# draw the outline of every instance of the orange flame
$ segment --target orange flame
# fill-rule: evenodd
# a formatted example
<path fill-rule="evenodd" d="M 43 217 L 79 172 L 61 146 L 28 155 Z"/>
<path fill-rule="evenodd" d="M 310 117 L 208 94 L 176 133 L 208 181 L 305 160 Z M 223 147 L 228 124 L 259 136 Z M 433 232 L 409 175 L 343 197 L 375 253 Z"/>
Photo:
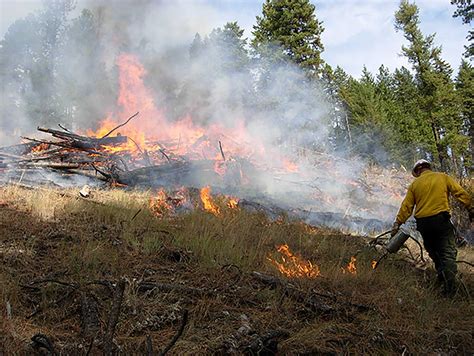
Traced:
<path fill-rule="evenodd" d="M 169 204 L 168 199 L 166 192 L 162 189 L 157 192 L 156 196 L 154 196 L 150 197 L 149 202 L 149 207 L 152 212 L 156 215 L 161 217 L 165 215 L 171 210 L 172 206 Z"/>
<path fill-rule="evenodd" d="M 356 261 L 356 257 L 354 256 L 352 256 L 350 261 L 346 267 L 347 268 L 342 268 L 343 273 L 348 272 L 351 274 L 357 274 Z"/>
<path fill-rule="evenodd" d="M 320 275 L 320 271 L 318 266 L 312 264 L 310 260 L 305 260 L 298 255 L 293 254 L 290 250 L 288 244 L 277 246 L 277 250 L 281 255 L 281 261 L 274 259 L 270 254 L 267 258 L 272 264 L 278 268 L 279 272 L 288 277 L 305 278 L 315 278 Z"/>
<path fill-rule="evenodd" d="M 176 120 L 168 121 L 165 115 L 165 111 L 156 107 L 155 97 L 150 89 L 144 84 L 144 78 L 147 72 L 136 56 L 129 54 L 121 54 L 116 61 L 119 72 L 119 95 L 117 101 L 118 110 L 109 114 L 100 124 L 96 131 L 90 130 L 86 133 L 90 136 L 102 137 L 112 129 L 127 120 L 129 116 L 138 111 L 139 115 L 124 126 L 120 127 L 117 132 L 129 138 L 128 142 L 118 146 L 104 148 L 111 153 L 125 151 L 130 152 L 134 156 L 142 156 L 139 151 L 156 152 L 163 148 L 162 143 L 170 151 L 177 155 L 186 155 L 192 159 L 217 159 L 221 162 L 223 154 L 228 160 L 234 155 L 244 157 L 248 157 L 255 154 L 264 155 L 263 144 L 253 138 L 246 128 L 244 118 L 235 120 L 231 127 L 215 123 L 202 127 L 194 123 L 192 117 L 188 114 Z M 225 164 L 220 163 L 215 166 L 216 173 L 222 175 L 225 171 Z M 156 155 L 162 160 L 162 154 Z"/>
<path fill-rule="evenodd" d="M 299 169 L 298 165 L 291 161 L 287 159 L 283 158 L 282 157 L 282 161 L 283 167 L 284 167 L 286 171 L 290 172 L 295 173 L 299 171 Z"/>
<path fill-rule="evenodd" d="M 219 208 L 214 202 L 211 195 L 211 190 L 209 186 L 202 188 L 200 192 L 200 197 L 203 204 L 205 210 L 217 216 L 218 215 L 220 214 L 220 210 Z"/>
<path fill-rule="evenodd" d="M 234 209 L 238 208 L 238 202 L 239 202 L 237 198 L 232 197 L 228 199 L 227 205 L 230 209 Z"/>
<path fill-rule="evenodd" d="M 375 269 L 377 265 L 377 261 L 373 260 L 372 259 L 371 264 L 372 269 Z"/>
<path fill-rule="evenodd" d="M 43 151 L 49 148 L 49 144 L 47 143 L 40 143 L 32 148 L 31 151 L 33 153 L 35 153 Z"/>

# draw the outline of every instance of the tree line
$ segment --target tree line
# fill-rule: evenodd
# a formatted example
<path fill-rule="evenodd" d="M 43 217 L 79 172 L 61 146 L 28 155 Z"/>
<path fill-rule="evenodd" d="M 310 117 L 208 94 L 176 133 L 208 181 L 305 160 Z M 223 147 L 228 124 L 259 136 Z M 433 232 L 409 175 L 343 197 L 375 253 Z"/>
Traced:
<path fill-rule="evenodd" d="M 410 166 L 417 158 L 431 159 L 441 170 L 459 175 L 469 175 L 473 162 L 473 130 L 474 70 L 470 61 L 474 55 L 473 41 L 474 33 L 470 30 L 463 61 L 456 73 L 443 58 L 434 34 L 425 34 L 421 32 L 418 6 L 406 0 L 402 0 L 394 16 L 394 30 L 403 34 L 407 42 L 400 50 L 408 60 L 410 68 L 402 67 L 391 71 L 382 64 L 376 73 L 371 73 L 365 67 L 359 79 L 352 77 L 339 67 L 333 67 L 321 58 L 324 48 L 321 38 L 324 28 L 322 22 L 317 19 L 316 7 L 308 0 L 264 0 L 261 15 L 257 16 L 250 41 L 244 37 L 244 32 L 237 22 L 230 22 L 206 35 L 197 34 L 189 46 L 186 79 L 179 82 L 170 75 L 163 74 L 159 85 L 173 106 L 176 117 L 195 107 L 204 121 L 209 113 L 201 108 L 206 107 L 212 86 L 217 84 L 221 75 L 255 78 L 255 68 L 258 68 L 258 81 L 248 79 L 253 85 L 236 87 L 229 104 L 258 107 L 263 110 L 276 105 L 264 94 L 275 75 L 274 66 L 298 67 L 302 73 L 301 82 L 305 88 L 318 87 L 330 109 L 327 113 L 330 129 L 330 145 L 333 150 L 350 152 L 378 163 Z M 102 27 L 100 11 L 83 10 L 80 15 L 73 19 L 69 16 L 74 6 L 73 0 L 55 0 L 46 3 L 44 11 L 12 24 L 0 44 L 0 76 L 10 104 L 0 106 L 2 117 L 15 117 L 20 113 L 52 122 L 64 121 L 64 116 L 80 122 L 81 118 L 102 117 L 107 103 L 113 104 L 117 86 L 115 75 L 107 70 L 103 59 L 105 48 L 101 39 Z M 474 12 L 471 0 L 451 0 L 454 15 L 469 25 Z M 147 65 L 151 72 L 171 63 L 163 54 L 159 60 Z M 131 50 L 138 51 L 146 44 L 138 43 Z M 191 70 L 196 63 L 204 63 L 195 70 Z M 80 76 L 94 80 L 76 80 Z M 73 77 L 70 68 L 75 67 Z M 214 60 L 209 62 L 210 53 Z M 131 47 L 130 43 L 122 46 Z"/>

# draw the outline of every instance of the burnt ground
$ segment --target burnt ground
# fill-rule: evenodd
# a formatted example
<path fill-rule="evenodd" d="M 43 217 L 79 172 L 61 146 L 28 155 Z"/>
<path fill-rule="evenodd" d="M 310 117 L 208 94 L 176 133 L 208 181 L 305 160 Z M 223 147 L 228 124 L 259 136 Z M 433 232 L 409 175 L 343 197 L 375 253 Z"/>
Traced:
<path fill-rule="evenodd" d="M 391 256 L 374 272 L 369 265 L 378 252 L 364 250 L 364 239 L 310 228 L 302 224 L 282 221 L 270 222 L 264 216 L 240 211 L 224 211 L 221 217 L 198 211 L 178 217 L 155 217 L 144 206 L 130 206 L 130 200 L 143 201 L 127 193 L 96 195 L 93 204 L 59 192 L 31 192 L 19 189 L 1 188 L 0 193 L 0 271 L 1 295 L 0 354 L 44 354 L 49 347 L 59 354 L 156 354 L 169 348 L 169 354 L 281 354 L 326 354 L 357 353 L 380 354 L 421 353 L 468 354 L 473 350 L 472 329 L 472 306 L 468 297 L 460 295 L 454 300 L 443 299 L 431 286 L 433 272 L 431 266 L 421 269 L 400 256 Z M 275 256 L 275 245 L 285 242 L 321 268 L 321 276 L 313 279 L 283 277 L 268 261 L 268 256 Z M 358 252 L 356 275 L 343 270 L 351 256 Z M 472 268 L 462 266 L 463 282 L 472 292 Z M 469 248 L 462 253 L 464 260 L 473 254 Z"/>

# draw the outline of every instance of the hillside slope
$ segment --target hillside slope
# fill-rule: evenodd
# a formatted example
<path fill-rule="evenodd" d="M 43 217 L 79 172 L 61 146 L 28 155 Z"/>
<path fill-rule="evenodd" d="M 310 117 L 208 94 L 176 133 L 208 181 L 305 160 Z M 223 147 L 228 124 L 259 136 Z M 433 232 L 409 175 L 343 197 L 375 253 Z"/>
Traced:
<path fill-rule="evenodd" d="M 370 265 L 381 253 L 367 248 L 365 239 L 320 229 L 282 219 L 271 221 L 263 215 L 229 207 L 223 199 L 216 198 L 220 214 L 214 215 L 199 208 L 185 214 L 172 215 L 150 208 L 150 192 L 95 191 L 90 199 L 81 199 L 74 190 L 29 190 L 18 187 L 0 188 L 0 301 L 2 317 L 0 327 L 0 353 L 32 353 L 45 339 L 41 336 L 32 337 L 39 333 L 45 335 L 56 351 L 65 354 L 101 354 L 105 350 L 126 354 L 159 352 L 169 345 L 171 354 L 256 354 L 260 352 L 287 354 L 328 354 L 345 353 L 390 354 L 413 353 L 467 354 L 474 349 L 472 337 L 472 305 L 464 295 L 451 300 L 441 298 L 431 286 L 434 272 L 430 265 L 420 268 L 401 254 L 389 257 L 374 271 Z M 472 269 L 463 263 L 460 267 L 464 284 L 472 292 L 474 284 Z M 472 261 L 473 253 L 471 247 L 460 250 L 460 259 Z M 295 257 L 282 256 L 277 247 L 286 244 Z M 278 262 L 288 273 L 307 277 L 289 277 L 281 273 L 271 260 Z M 311 270 L 298 272 L 298 267 Z"/>

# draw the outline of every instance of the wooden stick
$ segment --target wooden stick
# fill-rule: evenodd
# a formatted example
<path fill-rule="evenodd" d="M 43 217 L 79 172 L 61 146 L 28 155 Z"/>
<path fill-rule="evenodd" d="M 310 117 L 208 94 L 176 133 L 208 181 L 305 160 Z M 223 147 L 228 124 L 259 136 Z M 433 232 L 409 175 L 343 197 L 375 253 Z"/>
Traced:
<path fill-rule="evenodd" d="M 58 126 L 65 131 L 69 133 L 73 133 L 71 131 L 62 125 L 63 124 L 58 123 Z"/>
<path fill-rule="evenodd" d="M 110 131 L 105 135 L 101 137 L 102 139 L 107 137 L 112 133 L 119 128 L 124 126 L 125 125 L 131 120 L 139 114 L 139 112 L 137 112 L 129 118 L 123 123 L 117 126 Z"/>
<path fill-rule="evenodd" d="M 226 161 L 226 160 L 223 150 L 221 142 L 222 141 L 218 141 L 221 154 L 224 161 Z"/>
<path fill-rule="evenodd" d="M 180 327 L 178 331 L 170 342 L 158 355 L 160 356 L 164 356 L 171 349 L 182 334 L 187 323 L 188 319 L 188 311 L 185 309 L 183 312 L 182 321 Z"/>

